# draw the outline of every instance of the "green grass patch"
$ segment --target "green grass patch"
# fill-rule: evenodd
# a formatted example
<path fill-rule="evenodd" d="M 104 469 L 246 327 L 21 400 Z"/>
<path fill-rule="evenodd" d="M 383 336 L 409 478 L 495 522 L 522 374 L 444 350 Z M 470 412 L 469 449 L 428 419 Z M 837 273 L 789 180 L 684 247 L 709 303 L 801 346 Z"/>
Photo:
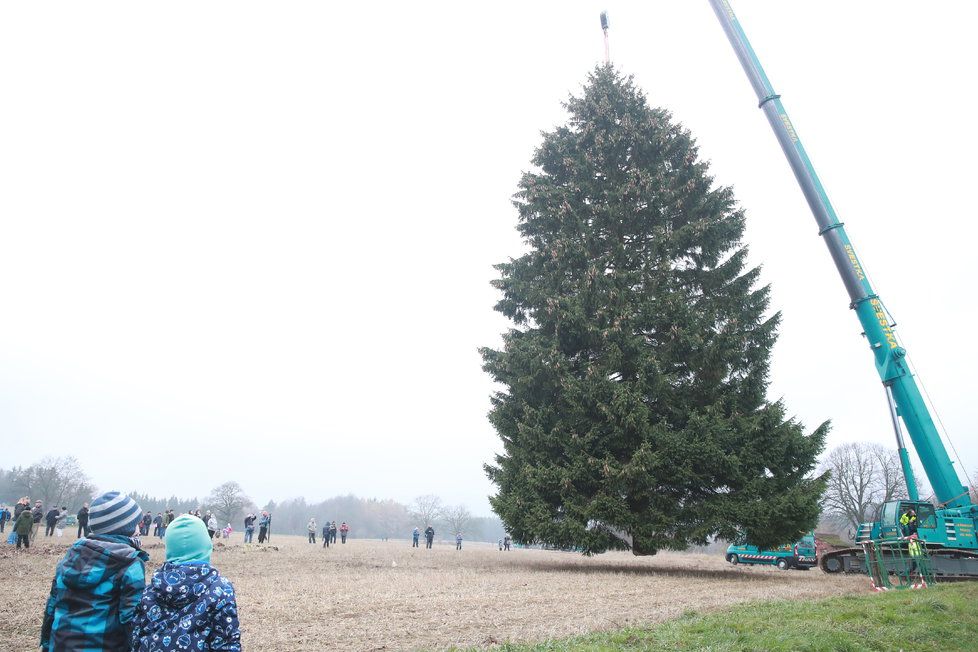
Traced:
<path fill-rule="evenodd" d="M 688 612 L 679 618 L 648 629 L 629 629 L 531 645 L 503 645 L 500 649 L 510 652 L 574 652 L 616 650 L 669 651 L 678 650 L 720 652 L 736 651 L 847 652 L 886 651 L 927 652 L 978 651 L 978 582 L 941 585 L 920 591 L 904 591 L 831 598 L 808 602 L 796 601 L 754 602 L 705 615 Z"/>

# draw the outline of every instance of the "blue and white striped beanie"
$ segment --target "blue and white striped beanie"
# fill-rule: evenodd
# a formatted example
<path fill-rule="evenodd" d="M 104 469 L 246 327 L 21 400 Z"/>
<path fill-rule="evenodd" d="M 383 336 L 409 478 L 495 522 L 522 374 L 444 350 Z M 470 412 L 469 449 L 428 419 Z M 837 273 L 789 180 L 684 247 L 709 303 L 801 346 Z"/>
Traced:
<path fill-rule="evenodd" d="M 111 491 L 101 495 L 93 501 L 89 510 L 89 526 L 93 534 L 99 535 L 116 534 L 132 536 L 141 517 L 141 510 L 138 504 L 129 496 L 116 491 Z"/>

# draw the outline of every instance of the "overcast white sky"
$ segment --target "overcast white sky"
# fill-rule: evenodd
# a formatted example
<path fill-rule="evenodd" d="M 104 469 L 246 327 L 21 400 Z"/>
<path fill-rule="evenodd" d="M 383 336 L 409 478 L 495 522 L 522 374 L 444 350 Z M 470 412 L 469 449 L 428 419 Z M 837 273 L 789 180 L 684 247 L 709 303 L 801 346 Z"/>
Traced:
<path fill-rule="evenodd" d="M 560 103 L 603 56 L 598 14 L 610 10 L 613 60 L 693 132 L 719 183 L 732 185 L 748 216 L 748 243 L 785 318 L 773 365 L 771 392 L 810 428 L 831 417 L 835 425 L 829 445 L 858 439 L 893 444 L 883 392 L 840 281 L 754 95 L 706 0 L 660 2 L 332 3 L 318 2 L 4 3 L 0 8 L 0 426 L 3 467 L 31 463 L 46 455 L 75 455 L 100 487 L 199 496 L 226 479 L 237 479 L 258 502 L 300 495 L 316 499 L 346 492 L 405 501 L 428 492 L 488 515 L 490 486 L 480 468 L 500 447 L 485 417 L 491 387 L 476 348 L 496 344 L 507 323 L 493 311 L 492 265 L 521 252 L 510 197 L 541 136 L 564 118 Z M 978 3 L 739 0 L 733 3 L 853 239 L 969 469 L 978 468 L 974 413 L 975 231 L 974 172 Z"/>

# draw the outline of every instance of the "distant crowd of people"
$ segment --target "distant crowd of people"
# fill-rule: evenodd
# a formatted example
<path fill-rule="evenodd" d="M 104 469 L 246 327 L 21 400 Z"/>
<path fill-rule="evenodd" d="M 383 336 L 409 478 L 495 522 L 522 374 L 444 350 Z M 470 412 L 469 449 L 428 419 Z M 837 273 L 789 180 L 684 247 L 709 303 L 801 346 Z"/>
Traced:
<path fill-rule="evenodd" d="M 322 539 L 324 548 L 330 547 L 330 544 L 336 544 L 337 540 L 337 534 L 339 533 L 342 545 L 346 543 L 350 528 L 344 520 L 338 528 L 336 522 L 327 520 L 322 527 Z M 308 542 L 312 544 L 316 544 L 316 538 L 318 527 L 314 517 L 309 520 L 307 526 Z"/>
<path fill-rule="evenodd" d="M 4 533 L 8 522 L 12 524 L 12 533 L 8 539 L 8 543 L 16 543 L 17 548 L 29 548 L 31 543 L 37 536 L 42 522 L 46 524 L 45 537 L 62 537 L 69 514 L 67 507 L 53 507 L 46 512 L 40 499 L 31 508 L 30 497 L 23 497 L 15 504 L 13 514 L 6 505 L 0 504 L 0 533 Z M 143 537 L 151 535 L 163 540 L 171 524 L 179 517 L 171 507 L 154 515 L 152 511 L 142 512 L 137 521 L 136 534 Z M 337 535 L 341 544 L 346 544 L 350 529 L 349 523 L 342 521 L 338 527 L 336 521 L 327 520 L 320 530 L 314 517 L 307 523 L 308 543 L 317 544 L 317 535 L 321 535 L 322 547 L 327 548 L 337 543 Z M 244 543 L 254 543 L 254 530 L 258 529 L 258 544 L 270 542 L 272 517 L 269 511 L 262 510 L 259 515 L 248 513 L 244 519 Z M 197 508 L 184 514 L 198 519 L 204 526 L 209 538 L 213 540 L 219 538 L 229 539 L 234 531 L 230 523 L 221 528 L 215 514 L 209 510 Z M 88 537 L 91 533 L 89 507 L 86 501 L 74 516 L 77 529 L 76 538 Z M 432 549 L 436 532 L 430 524 L 423 531 L 415 526 L 411 534 L 412 547 L 420 547 L 420 538 L 424 536 L 426 549 Z M 512 540 L 508 535 L 498 541 L 499 550 L 510 551 Z M 455 532 L 456 550 L 462 550 L 463 536 L 461 532 Z"/>
<path fill-rule="evenodd" d="M 433 540 L 434 542 L 435 531 L 431 525 L 428 525 L 424 531 L 424 534 L 426 542 L 426 548 L 428 549 L 432 548 Z M 418 527 L 415 527 L 412 532 L 412 547 L 419 547 L 419 541 L 421 534 L 421 532 Z"/>
<path fill-rule="evenodd" d="M 429 524 L 423 531 L 416 527 L 412 530 L 412 547 L 420 547 L 420 539 L 423 533 L 426 549 L 432 549 L 435 536 L 435 529 Z M 511 537 L 507 534 L 505 537 L 498 540 L 498 546 L 500 551 L 509 551 L 511 548 Z M 462 550 L 463 537 L 462 532 L 456 532 L 455 536 L 456 550 Z"/>
<path fill-rule="evenodd" d="M 258 543 L 262 544 L 270 540 L 272 519 L 269 511 L 261 511 L 260 517 L 250 512 L 244 519 L 244 543 L 253 543 L 256 526 L 259 532 L 258 537 Z M 145 513 L 140 522 L 139 531 L 142 536 L 149 536 L 151 526 L 153 536 L 164 539 L 170 524 L 176 517 L 173 509 L 169 508 L 153 517 L 152 511 Z M 231 523 L 227 523 L 221 528 L 215 514 L 209 510 L 198 508 L 186 513 L 198 519 L 204 524 L 210 539 L 230 539 L 234 531 Z"/>
<path fill-rule="evenodd" d="M 7 523 L 12 524 L 8 542 L 19 548 L 29 549 L 31 544 L 39 536 L 40 524 L 45 523 L 45 537 L 62 537 L 70 514 L 66 506 L 44 510 L 42 501 L 37 500 L 32 508 L 29 497 L 23 497 L 15 504 L 13 512 L 4 504 L 0 504 L 0 534 L 6 534 Z M 142 512 L 137 520 L 135 535 L 145 537 L 151 535 L 163 539 L 170 526 L 179 516 L 171 507 L 154 515 L 152 511 Z M 186 514 L 199 519 L 203 524 L 210 539 L 222 538 L 229 539 L 234 531 L 229 522 L 222 529 L 215 515 L 211 511 L 198 508 Z M 245 542 L 252 542 L 256 520 L 259 528 L 259 543 L 263 543 L 270 538 L 271 514 L 263 510 L 260 519 L 251 513 L 245 520 Z M 91 535 L 89 505 L 86 501 L 74 516 L 77 527 L 76 539 L 87 537 Z"/>
<path fill-rule="evenodd" d="M 42 501 L 38 500 L 31 506 L 30 498 L 25 496 L 16 503 L 13 512 L 4 504 L 0 504 L 0 533 L 5 533 L 7 522 L 11 523 L 12 530 L 8 540 L 11 543 L 16 543 L 17 548 L 29 548 L 30 542 L 36 539 L 40 530 L 41 524 L 45 523 L 45 537 L 62 537 L 69 514 L 67 506 L 49 508 L 45 510 Z M 79 538 L 83 534 L 84 528 L 87 524 L 87 516 L 82 518 L 82 511 L 87 515 L 87 503 L 76 517 L 79 525 Z"/>
<path fill-rule="evenodd" d="M 261 511 L 260 518 L 251 512 L 245 517 L 244 524 L 244 542 L 252 544 L 256 521 L 259 532 L 258 539 L 258 544 L 263 544 L 270 539 L 271 531 L 271 514 L 267 511 Z"/>

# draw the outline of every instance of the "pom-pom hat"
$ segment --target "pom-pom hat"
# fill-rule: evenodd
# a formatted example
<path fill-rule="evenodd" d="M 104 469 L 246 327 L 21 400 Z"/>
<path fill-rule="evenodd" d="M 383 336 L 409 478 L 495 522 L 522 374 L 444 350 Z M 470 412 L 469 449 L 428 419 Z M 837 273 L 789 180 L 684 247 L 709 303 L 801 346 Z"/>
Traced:
<path fill-rule="evenodd" d="M 138 504 L 129 496 L 116 491 L 111 491 L 101 495 L 93 501 L 89 509 L 89 527 L 94 535 L 100 535 L 117 534 L 127 536 L 133 536 L 141 516 L 141 510 Z"/>

